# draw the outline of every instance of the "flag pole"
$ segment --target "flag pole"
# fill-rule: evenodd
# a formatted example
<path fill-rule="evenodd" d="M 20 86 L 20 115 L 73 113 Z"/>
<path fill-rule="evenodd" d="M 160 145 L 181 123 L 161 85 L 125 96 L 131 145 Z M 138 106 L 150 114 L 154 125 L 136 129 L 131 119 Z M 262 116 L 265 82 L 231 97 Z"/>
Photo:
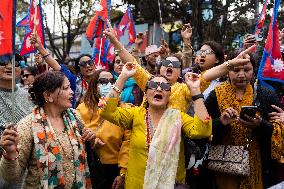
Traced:
<path fill-rule="evenodd" d="M 162 18 L 161 9 L 160 0 L 158 0 L 159 13 L 160 19 L 160 27 L 162 31 L 163 40 L 165 38 L 164 35 L 164 34 L 162 26 L 163 21 Z"/>
<path fill-rule="evenodd" d="M 103 40 L 102 36 L 100 39 L 100 43 L 99 56 L 98 64 L 100 64 L 101 58 L 102 44 L 102 38 Z"/>
<path fill-rule="evenodd" d="M 12 118 L 12 122 L 15 123 L 15 85 L 16 87 L 15 82 L 16 78 L 15 77 L 15 54 L 13 54 L 12 59 L 12 116 L 11 114 Z"/>
<path fill-rule="evenodd" d="M 35 7 L 35 12 L 33 20 L 34 25 L 33 28 L 33 33 L 37 32 L 36 31 L 36 25 L 37 11 L 37 4 L 38 6 L 37 0 L 35 0 L 35 5 L 34 9 Z"/>

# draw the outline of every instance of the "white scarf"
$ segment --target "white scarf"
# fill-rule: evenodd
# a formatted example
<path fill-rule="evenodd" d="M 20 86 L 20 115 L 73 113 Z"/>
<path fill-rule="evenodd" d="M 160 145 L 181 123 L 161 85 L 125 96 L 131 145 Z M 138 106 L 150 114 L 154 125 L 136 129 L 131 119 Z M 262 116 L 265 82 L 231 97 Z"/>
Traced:
<path fill-rule="evenodd" d="M 159 122 L 151 143 L 149 149 L 147 164 L 144 179 L 144 189 L 173 189 L 174 187 L 177 170 L 179 157 L 181 136 L 181 116 L 180 111 L 174 109 L 168 108 L 164 113 Z"/>

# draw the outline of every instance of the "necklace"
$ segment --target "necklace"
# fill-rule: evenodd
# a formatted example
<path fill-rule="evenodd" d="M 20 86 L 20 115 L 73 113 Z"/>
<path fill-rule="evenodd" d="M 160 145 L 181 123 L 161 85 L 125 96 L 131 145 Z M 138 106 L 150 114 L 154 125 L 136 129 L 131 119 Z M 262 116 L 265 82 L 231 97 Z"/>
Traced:
<path fill-rule="evenodd" d="M 145 130 L 146 134 L 146 148 L 149 152 L 149 148 L 153 137 L 155 132 L 154 126 L 153 126 L 150 115 L 147 109 L 145 116 L 145 123 L 146 127 L 145 128 L 146 132 Z"/>
<path fill-rule="evenodd" d="M 64 134 L 65 132 L 67 135 L 68 141 L 71 146 L 72 151 L 71 152 L 71 156 L 68 156 L 68 153 L 66 152 L 64 147 L 58 138 L 57 134 L 54 130 L 48 118 L 46 116 L 48 124 L 51 131 L 53 133 L 56 144 L 61 147 L 62 155 L 65 156 L 67 161 L 71 161 L 71 164 L 72 162 L 74 172 L 73 175 L 75 177 L 73 182 L 77 181 L 76 180 L 76 169 L 74 159 L 75 159 L 74 155 L 75 156 L 74 146 L 72 144 L 71 139 L 70 141 L 71 128 L 69 128 L 65 125 L 64 131 L 66 131 L 62 133 Z M 65 166 L 64 166 L 62 166 L 63 170 L 63 171 L 66 175 L 67 171 Z"/>

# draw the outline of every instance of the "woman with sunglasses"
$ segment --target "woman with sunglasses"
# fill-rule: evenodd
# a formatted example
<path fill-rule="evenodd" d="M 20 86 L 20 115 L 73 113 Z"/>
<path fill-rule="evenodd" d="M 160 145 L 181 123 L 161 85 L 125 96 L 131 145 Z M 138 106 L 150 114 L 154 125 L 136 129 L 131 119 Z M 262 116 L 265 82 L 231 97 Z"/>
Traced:
<path fill-rule="evenodd" d="M 32 66 L 28 66 L 30 67 L 26 67 L 22 69 L 21 74 L 21 83 L 23 87 L 24 85 L 24 88 L 28 88 L 27 89 L 31 87 L 34 81 L 36 74 L 37 76 L 39 72 L 37 68 L 38 67 Z"/>
<path fill-rule="evenodd" d="M 71 84 L 71 88 L 74 92 L 74 98 L 72 103 L 74 109 L 81 102 L 82 98 L 86 91 L 88 87 L 88 83 L 95 71 L 94 67 L 94 63 L 92 59 L 91 55 L 85 54 L 80 55 L 77 59 L 75 63 L 75 68 L 77 75 L 76 77 L 64 64 L 59 64 L 49 53 L 44 47 L 41 42 L 37 34 L 32 34 L 30 39 L 31 43 L 40 53 L 47 64 L 55 71 L 60 71 L 64 73 L 69 80 Z"/>
<path fill-rule="evenodd" d="M 79 104 L 76 110 L 81 117 L 85 123 L 85 127 L 92 129 L 96 134 L 96 138 L 95 143 L 99 158 L 102 164 L 103 173 L 97 171 L 100 170 L 93 170 L 98 172 L 97 174 L 99 178 L 95 178 L 98 182 L 96 186 L 92 187 L 99 189 L 111 189 L 113 184 L 113 189 L 120 189 L 124 184 L 124 176 L 126 172 L 128 157 L 128 145 L 130 136 L 130 132 L 123 129 L 105 120 L 99 115 L 98 107 L 99 97 L 105 97 L 111 89 L 111 87 L 115 82 L 113 75 L 109 72 L 105 70 L 98 70 L 94 75 L 90 81 L 88 89 L 83 99 L 83 103 Z M 122 104 L 120 105 L 126 108 L 126 105 Z"/>
<path fill-rule="evenodd" d="M 169 106 L 178 109 L 182 111 L 187 112 L 192 101 L 191 99 L 191 95 L 190 91 L 187 86 L 183 83 L 179 83 L 178 80 L 181 75 L 181 63 L 177 57 L 171 55 L 163 61 L 160 69 L 160 74 L 166 77 L 169 81 L 172 86 L 172 92 L 170 98 Z M 236 66 L 245 64 L 249 62 L 249 59 L 246 59 L 242 56 L 246 53 L 249 52 L 251 48 L 250 48 L 243 52 L 237 57 L 211 69 L 201 74 L 201 90 L 204 91 L 209 85 L 211 80 L 213 80 L 227 74 L 228 70 Z M 123 62 L 132 62 L 136 63 L 135 59 L 124 47 L 117 39 L 114 34 L 113 30 L 110 23 L 108 21 L 109 29 L 105 30 L 104 33 L 109 38 L 111 42 L 117 50 L 118 54 Z M 137 83 L 137 84 L 143 91 L 146 89 L 146 85 L 148 80 L 151 76 L 144 68 L 137 64 L 137 71 L 133 77 Z"/>
<path fill-rule="evenodd" d="M 210 136 L 212 131 L 211 122 L 200 94 L 200 78 L 195 74 L 188 74 L 186 77 L 186 83 L 193 95 L 194 105 L 196 114 L 194 118 L 178 110 L 168 107 L 171 93 L 171 85 L 168 80 L 163 76 L 159 75 L 151 77 L 147 83 L 145 94 L 147 100 L 146 107 L 142 106 L 139 107 L 125 108 L 118 107 L 119 96 L 126 80 L 134 75 L 137 70 L 137 64 L 130 63 L 126 63 L 118 79 L 111 90 L 106 101 L 100 103 L 105 104 L 100 115 L 107 120 L 123 128 L 132 130 L 129 147 L 129 159 L 127 169 L 126 183 L 125 188 L 130 189 L 136 188 L 139 189 L 150 189 L 157 188 L 170 189 L 174 188 L 175 183 L 185 183 L 185 170 L 183 152 L 183 146 L 181 140 L 182 132 L 191 138 L 201 138 Z"/>
<path fill-rule="evenodd" d="M 137 106 L 141 104 L 143 99 L 143 93 L 133 78 L 129 78 L 125 83 L 121 96 L 121 101 L 125 103 L 130 103 Z M 112 64 L 109 64 L 109 69 L 111 72 L 116 81 L 121 72 L 124 64 L 118 55 L 117 54 Z"/>

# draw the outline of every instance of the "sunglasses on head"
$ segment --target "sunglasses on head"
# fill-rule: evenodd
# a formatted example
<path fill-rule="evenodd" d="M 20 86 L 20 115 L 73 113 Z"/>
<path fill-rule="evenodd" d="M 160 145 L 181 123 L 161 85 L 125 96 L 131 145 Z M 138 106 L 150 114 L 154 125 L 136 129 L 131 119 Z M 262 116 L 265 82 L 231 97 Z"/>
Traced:
<path fill-rule="evenodd" d="M 200 50 L 196 52 L 196 55 L 206 55 L 215 54 L 215 52 L 214 51 L 210 49 L 205 49 L 207 50 Z"/>
<path fill-rule="evenodd" d="M 109 83 L 114 84 L 115 82 L 116 81 L 112 78 L 113 79 L 101 78 L 98 80 L 99 85 L 100 84 L 105 85 Z"/>
<path fill-rule="evenodd" d="M 0 62 L 0 66 L 7 66 L 9 63 L 10 62 Z M 20 62 L 15 61 L 15 67 L 19 67 L 20 66 Z M 12 63 L 11 62 L 11 64 L 12 64 Z"/>
<path fill-rule="evenodd" d="M 161 61 L 161 65 L 167 67 L 172 66 L 174 68 L 180 68 L 181 67 L 181 63 L 178 61 L 163 60 Z"/>
<path fill-rule="evenodd" d="M 86 60 L 88 61 L 81 61 L 79 62 L 79 66 L 84 67 L 84 69 L 87 65 L 87 64 L 91 66 L 95 65 L 94 64 L 94 61 L 90 60 Z"/>
<path fill-rule="evenodd" d="M 153 89 L 157 90 L 160 85 L 160 88 L 165 91 L 170 91 L 171 89 L 171 85 L 168 83 L 162 82 L 148 81 L 147 84 L 147 89 Z"/>

